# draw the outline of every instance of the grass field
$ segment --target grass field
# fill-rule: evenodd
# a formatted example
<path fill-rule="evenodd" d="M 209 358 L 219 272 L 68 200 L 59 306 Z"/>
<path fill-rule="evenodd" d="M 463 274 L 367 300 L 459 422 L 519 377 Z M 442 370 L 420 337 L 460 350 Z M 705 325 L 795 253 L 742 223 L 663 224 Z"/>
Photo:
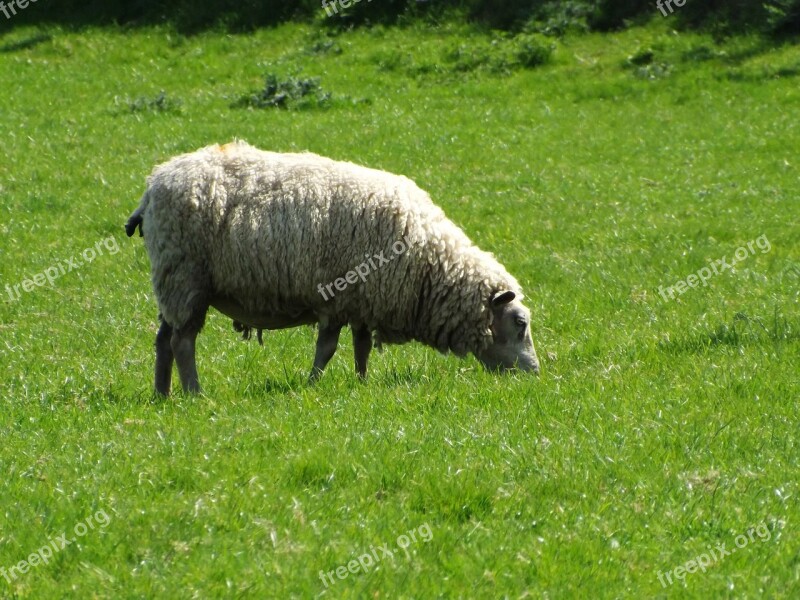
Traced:
<path fill-rule="evenodd" d="M 513 43 L 458 27 L 361 30 L 327 38 L 308 26 L 290 25 L 240 36 L 211 32 L 188 38 L 165 29 L 16 29 L 0 37 L 1 137 L 4 147 L 0 164 L 0 363 L 2 367 L 0 596 L 12 598 L 255 598 L 796 597 L 800 592 L 798 367 L 800 363 L 799 49 L 741 37 L 718 43 L 704 35 L 672 32 L 660 18 L 650 26 L 607 35 L 573 35 L 557 40 L 549 63 L 528 69 L 503 58 Z M 199 340 L 198 363 L 205 396 L 152 399 L 153 342 L 157 315 L 144 245 L 122 231 L 153 165 L 175 154 L 235 138 L 277 151 L 307 150 L 407 175 L 416 181 L 481 248 L 493 252 L 525 288 L 542 376 L 494 377 L 472 358 L 461 361 L 413 343 L 373 355 L 366 384 L 355 379 L 349 334 L 320 382 L 306 386 L 316 332 L 310 327 L 267 334 L 264 347 L 239 340 L 228 320 L 213 311 Z M 240 99 L 261 88 L 266 75 L 319 78 L 331 106 L 296 110 L 237 108 Z M 740 261 L 670 299 L 666 290 L 721 259 L 729 264 L 739 249 Z M 52 267 L 53 284 L 22 283 Z M 30 556 L 50 544 L 46 565 Z"/>

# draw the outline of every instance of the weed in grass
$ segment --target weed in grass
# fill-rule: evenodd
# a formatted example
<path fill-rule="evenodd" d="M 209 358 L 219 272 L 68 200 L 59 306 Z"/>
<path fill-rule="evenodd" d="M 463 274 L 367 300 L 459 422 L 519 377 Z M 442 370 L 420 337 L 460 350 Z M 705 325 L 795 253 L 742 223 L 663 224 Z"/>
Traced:
<path fill-rule="evenodd" d="M 310 45 L 305 48 L 305 52 L 312 55 L 340 55 L 343 51 L 341 47 L 334 39 L 326 38 L 320 38 L 313 41 Z"/>
<path fill-rule="evenodd" d="M 499 75 L 509 75 L 513 72 L 522 69 L 532 69 L 548 63 L 551 59 L 555 48 L 555 44 L 543 41 L 539 35 L 522 33 L 514 36 L 506 35 L 497 35 L 490 39 L 478 38 L 474 36 L 448 45 L 438 51 L 438 60 L 432 61 L 428 58 L 418 58 L 415 53 L 407 53 L 392 51 L 379 51 L 372 53 L 370 59 L 381 71 L 400 72 L 417 77 L 432 75 L 449 78 L 455 75 L 475 72 Z"/>
<path fill-rule="evenodd" d="M 653 80 L 663 78 L 669 75 L 672 70 L 672 65 L 664 61 L 655 61 L 655 52 L 651 49 L 644 49 L 628 57 L 625 63 L 626 68 L 629 68 L 636 78 Z"/>
<path fill-rule="evenodd" d="M 487 42 L 480 42 L 473 40 L 466 43 L 460 43 L 443 52 L 441 64 L 455 72 L 470 72 L 484 70 L 494 73 L 509 73 L 514 70 L 522 68 L 529 69 L 545 64 L 550 60 L 554 46 L 541 42 L 537 36 L 530 34 L 521 34 L 513 37 L 501 36 Z"/>
<path fill-rule="evenodd" d="M 275 108 L 322 108 L 330 106 L 331 94 L 322 90 L 318 78 L 301 78 L 289 77 L 285 79 L 279 79 L 275 74 L 267 74 L 265 81 L 264 89 L 242 97 L 236 105 L 241 107 L 264 108 L 270 107 Z"/>
<path fill-rule="evenodd" d="M 274 74 L 267 74 L 264 88 L 257 92 L 245 95 L 232 105 L 236 108 L 281 108 L 291 110 L 324 109 L 351 99 L 346 96 L 335 96 L 321 87 L 319 78 L 303 78 L 292 76 L 281 78 Z M 351 101 L 352 104 L 369 104 L 369 99 L 364 98 Z"/>
<path fill-rule="evenodd" d="M 180 99 L 171 98 L 167 96 L 166 92 L 163 90 L 153 97 L 147 97 L 143 96 L 129 101 L 124 101 L 129 113 L 153 112 L 154 113 L 179 113 L 183 103 Z"/>

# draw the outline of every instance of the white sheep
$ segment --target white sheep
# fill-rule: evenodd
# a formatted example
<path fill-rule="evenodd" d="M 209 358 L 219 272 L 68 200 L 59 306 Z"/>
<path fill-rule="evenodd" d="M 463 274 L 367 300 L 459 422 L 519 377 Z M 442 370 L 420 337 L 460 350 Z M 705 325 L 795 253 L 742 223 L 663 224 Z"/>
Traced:
<path fill-rule="evenodd" d="M 277 329 L 318 322 L 319 331 L 311 379 L 317 379 L 335 352 L 341 328 L 348 323 L 353 331 L 357 374 L 365 376 L 374 331 L 376 342 L 399 343 L 415 340 L 462 357 L 471 351 L 488 370 L 518 369 L 538 372 L 538 362 L 531 337 L 529 311 L 521 304 L 522 294 L 517 281 L 489 254 L 478 249 L 413 182 L 404 177 L 306 153 L 284 154 L 261 151 L 241 141 L 178 156 L 154 169 L 140 204 L 125 226 L 130 237 L 138 226 L 151 261 L 152 282 L 162 321 L 156 337 L 155 389 L 160 394 L 169 394 L 173 359 L 177 365 L 184 391 L 200 391 L 195 361 L 195 340 L 211 305 L 246 329 Z"/>

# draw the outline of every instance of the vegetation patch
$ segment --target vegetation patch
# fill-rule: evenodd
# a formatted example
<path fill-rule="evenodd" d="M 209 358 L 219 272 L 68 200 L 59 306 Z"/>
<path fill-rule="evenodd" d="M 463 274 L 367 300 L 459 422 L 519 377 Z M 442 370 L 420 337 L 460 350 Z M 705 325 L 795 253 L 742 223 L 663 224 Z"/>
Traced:
<path fill-rule="evenodd" d="M 244 95 L 235 103 L 233 107 L 264 108 L 280 108 L 294 110 L 299 110 L 319 108 L 328 108 L 332 105 L 333 99 L 332 93 L 326 91 L 321 87 L 319 78 L 304 78 L 292 76 L 281 78 L 271 73 L 266 76 L 264 87 L 260 90 Z"/>
<path fill-rule="evenodd" d="M 426 58 L 419 59 L 416 55 L 394 51 L 380 52 L 373 55 L 373 61 L 381 70 L 392 71 L 401 71 L 413 76 L 433 74 L 440 75 L 461 75 L 474 72 L 507 75 L 517 70 L 532 69 L 550 62 L 555 48 L 555 44 L 539 35 L 522 33 L 514 36 L 499 33 L 492 37 L 474 36 L 448 44 L 440 51 L 436 60 L 432 61 Z"/>
<path fill-rule="evenodd" d="M 131 100 L 123 100 L 121 104 L 131 113 L 175 113 L 179 112 L 183 104 L 182 100 L 169 97 L 163 90 L 153 97 L 141 96 Z"/>

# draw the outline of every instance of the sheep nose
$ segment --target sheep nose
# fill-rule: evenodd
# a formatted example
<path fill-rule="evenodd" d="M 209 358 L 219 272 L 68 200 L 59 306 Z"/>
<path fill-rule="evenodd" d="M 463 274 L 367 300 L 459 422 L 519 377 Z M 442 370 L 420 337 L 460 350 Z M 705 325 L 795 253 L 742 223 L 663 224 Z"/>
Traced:
<path fill-rule="evenodd" d="M 540 368 L 538 360 L 534 358 L 527 361 L 520 363 L 519 367 L 522 371 L 527 372 L 531 371 L 538 376 L 540 372 Z"/>

